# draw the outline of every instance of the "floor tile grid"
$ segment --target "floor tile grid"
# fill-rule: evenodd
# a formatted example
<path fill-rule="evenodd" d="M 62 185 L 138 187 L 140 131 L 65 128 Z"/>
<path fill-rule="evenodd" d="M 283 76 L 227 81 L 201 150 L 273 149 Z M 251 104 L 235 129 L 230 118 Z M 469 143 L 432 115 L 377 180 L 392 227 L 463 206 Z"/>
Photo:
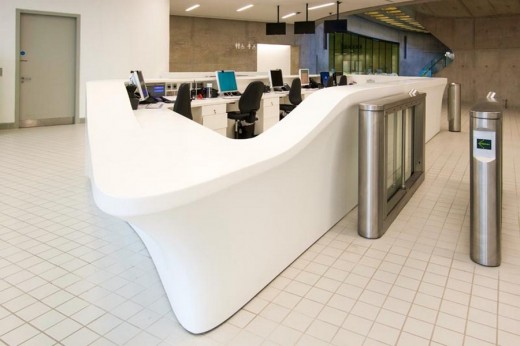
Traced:
<path fill-rule="evenodd" d="M 421 324 L 417 324 L 418 320 L 412 318 L 417 317 L 416 310 L 423 312 L 429 308 L 420 306 L 431 304 L 422 296 L 427 296 L 420 289 L 432 294 L 439 292 L 435 288 L 435 284 L 439 278 L 433 274 L 438 275 L 439 268 L 434 266 L 443 264 L 444 258 L 452 258 L 448 275 L 455 271 L 459 278 L 469 279 L 464 273 L 473 273 L 471 277 L 472 286 L 476 278 L 480 278 L 477 283 L 482 285 L 490 284 L 481 278 L 494 278 L 486 268 L 482 269 L 467 262 L 467 256 L 467 232 L 464 236 L 459 226 L 458 236 L 456 240 L 457 244 L 462 243 L 466 246 L 459 245 L 454 249 L 447 246 L 448 242 L 444 241 L 443 237 L 451 238 L 439 231 L 432 237 L 430 233 L 443 221 L 436 218 L 440 215 L 446 219 L 442 224 L 444 231 L 451 231 L 451 227 L 446 216 L 455 206 L 467 204 L 467 196 L 465 201 L 459 202 L 460 193 L 469 193 L 462 188 L 458 195 L 453 193 L 451 186 L 443 192 L 429 190 L 421 197 L 422 188 L 414 198 L 422 198 L 414 203 L 409 203 L 408 214 L 404 211 L 398 219 L 402 227 L 393 226 L 398 224 L 397 220 L 382 240 L 369 243 L 356 236 L 356 213 L 351 213 L 306 253 L 279 277 L 302 284 L 308 284 L 317 278 L 307 274 L 301 276 L 296 280 L 291 280 L 302 272 L 313 274 L 321 272 L 325 263 L 330 262 L 330 257 L 336 260 L 324 268 L 327 273 L 323 272 L 309 291 L 312 292 L 312 298 L 326 303 L 318 312 L 312 310 L 308 311 L 313 315 L 317 314 L 318 317 L 305 320 L 309 324 L 303 331 L 311 334 L 303 334 L 295 329 L 281 325 L 273 326 L 269 321 L 278 321 L 288 310 L 278 309 L 262 304 L 262 300 L 266 302 L 277 298 L 276 294 L 293 294 L 289 292 L 302 292 L 302 285 L 294 284 L 290 286 L 290 291 L 276 290 L 275 285 L 284 286 L 283 280 L 276 280 L 246 307 L 241 312 L 248 312 L 248 309 L 258 311 L 250 315 L 263 317 L 259 322 L 251 323 L 252 319 L 242 326 L 246 328 L 252 323 L 248 330 L 232 326 L 232 319 L 214 331 L 200 337 L 194 337 L 178 329 L 168 335 L 160 330 L 168 329 L 177 322 L 172 318 L 171 313 L 167 313 L 154 324 L 140 331 L 133 339 L 138 340 L 147 340 L 153 343 L 162 340 L 166 344 L 178 344 L 178 342 L 191 343 L 198 343 L 203 342 L 208 344 L 247 341 L 253 341 L 261 343 L 270 341 L 285 344 L 289 341 L 302 344 L 318 344 L 320 340 L 314 337 L 322 338 L 322 340 L 331 340 L 335 344 L 342 344 L 347 337 L 356 342 L 368 344 L 373 344 L 379 342 L 386 342 L 391 344 L 395 339 L 395 333 L 388 333 L 393 335 L 391 339 L 367 328 L 367 324 L 359 324 L 364 320 L 352 312 L 346 317 L 337 311 L 342 311 L 326 305 L 338 303 L 337 297 L 347 297 L 353 292 L 343 291 L 341 285 L 334 291 L 334 284 L 345 278 L 342 284 L 351 277 L 354 283 L 367 288 L 364 292 L 371 292 L 381 294 L 389 286 L 382 285 L 383 289 L 369 284 L 370 281 L 385 283 L 381 280 L 389 280 L 394 279 L 392 288 L 413 285 L 418 283 L 411 280 L 397 281 L 396 277 L 402 276 L 417 280 L 421 282 L 418 290 L 412 291 L 415 303 L 408 307 L 406 312 L 399 310 L 403 308 L 395 303 L 401 301 L 407 302 L 399 298 L 410 298 L 406 295 L 395 298 L 390 295 L 386 296 L 383 307 L 378 310 L 376 319 L 372 321 L 367 320 L 369 324 L 368 328 L 375 326 L 388 332 L 392 332 L 392 329 L 384 329 L 384 327 L 392 328 L 397 326 L 390 320 L 388 316 L 394 317 L 398 316 L 384 313 L 392 308 L 401 312 L 411 321 L 410 325 L 420 330 Z M 504 264 L 500 267 L 501 274 L 500 278 L 504 277 L 504 284 L 499 287 L 505 286 L 508 291 L 503 292 L 504 298 L 500 308 L 509 316 L 499 316 L 506 329 L 499 336 L 505 345 L 509 341 L 516 341 L 519 336 L 514 333 L 515 321 L 519 320 L 515 301 L 518 296 L 513 293 L 518 293 L 518 269 L 514 262 L 510 265 Z M 92 212 L 92 216 L 83 214 L 83 221 L 89 220 L 91 224 L 101 227 L 98 232 L 100 241 L 106 246 L 106 254 L 121 248 L 120 244 L 113 247 L 109 246 L 112 240 L 110 236 L 114 232 L 113 228 L 121 227 L 121 234 L 125 233 L 126 225 L 118 225 L 118 222 L 104 216 L 98 212 Z M 433 163 L 430 172 L 435 172 L 435 168 L 440 167 L 438 175 L 450 177 L 458 173 L 460 178 L 460 168 L 455 164 L 442 160 L 442 149 L 437 156 L 432 155 Z M 105 332 L 104 336 L 110 337 L 117 343 L 124 343 L 124 339 L 121 339 L 121 330 L 127 333 L 130 329 L 127 324 L 121 323 L 122 327 L 118 329 L 114 328 L 104 331 L 112 325 L 110 319 L 106 321 L 100 318 L 95 321 L 101 321 L 104 328 L 100 329 L 100 335 Z M 449 290 L 450 283 L 453 282 L 452 286 L 460 291 L 467 291 L 467 285 L 463 285 L 464 281 L 455 279 L 448 276 L 447 285 L 442 288 L 442 298 L 447 302 L 458 297 Z M 353 312 L 362 315 L 373 312 L 372 306 L 378 307 L 372 300 L 367 303 L 363 300 L 380 298 L 380 296 L 368 293 L 363 296 L 361 292 L 356 299 L 354 304 L 363 304 L 364 309 L 358 309 Z M 71 222 L 70 218 L 65 217 L 58 222 L 49 224 L 44 223 L 42 227 L 36 227 L 35 232 L 39 232 L 38 228 L 49 229 L 63 229 L 79 223 Z M 399 334 L 398 343 L 403 344 L 425 340 L 406 332 L 407 324 Z M 458 341 L 461 340 L 453 337 L 458 335 L 450 333 L 439 325 L 435 329 L 441 331 L 434 335 L 439 342 L 445 342 L 445 339 Z M 352 323 L 352 317 L 357 317 L 356 324 L 350 324 L 356 327 L 355 333 L 344 328 L 333 329 L 329 326 L 342 320 Z M 489 292 L 480 290 L 479 295 L 472 296 L 471 302 L 476 301 L 480 309 L 491 309 L 485 302 L 490 301 L 479 296 L 487 296 Z M 443 312 L 442 318 L 454 321 L 450 316 L 457 317 L 457 312 L 450 310 L 454 307 L 448 303 L 446 307 L 442 306 L 439 315 Z M 79 185 L 83 184 L 82 188 L 78 188 L 79 195 L 83 194 L 88 199 L 88 184 L 86 188 L 84 181 L 81 177 Z M 84 340 L 91 341 L 92 334 L 78 332 L 72 335 L 84 336 Z M 115 272 L 122 270 L 121 263 L 116 262 L 122 258 L 108 260 L 118 268 Z M 422 275 L 418 269 L 423 267 L 424 263 L 431 264 L 431 270 L 425 270 Z M 421 236 L 414 236 L 413 231 L 407 230 L 408 225 L 412 229 L 421 229 Z M 14 211 L 9 209 L 8 214 L 16 215 L 24 215 L 25 211 L 20 211 L 16 214 L 16 207 Z M 147 252 L 142 246 L 134 245 L 133 249 L 137 249 L 142 254 Z M 455 212 L 455 217 L 460 217 L 460 210 L 463 210 L 462 215 L 468 212 L 459 207 Z M 483 340 L 466 335 L 466 342 Z M 78 233 L 75 229 L 66 233 L 70 235 L 74 234 L 73 239 L 77 238 Z M 290 298 L 278 302 L 289 305 L 293 303 Z M 516 239 L 512 226 L 512 240 L 518 239 L 518 226 L 516 230 Z M 100 339 L 94 343 L 103 344 L 110 339 Z M 113 237 L 115 243 L 121 242 L 124 238 Z M 450 201 L 452 197 L 451 209 L 447 209 L 446 201 Z M 31 339 L 41 341 L 42 333 Z M 120 291 L 113 284 L 109 287 L 116 292 Z M 296 318 L 291 318 L 290 323 L 301 322 Z M 402 265 L 403 260 L 413 268 L 407 269 L 407 265 Z M 292 314 L 296 316 L 297 311 L 291 310 L 288 316 Z M 475 324 L 468 324 L 471 333 Z M 96 306 L 92 304 L 81 310 L 85 310 Z M 97 271 L 98 267 L 90 268 L 90 272 Z M 471 316 L 471 310 L 467 309 L 467 316 Z M 333 296 L 324 295 L 324 292 L 329 292 Z M 341 303 L 353 302 L 343 299 Z M 152 331 L 160 337 L 151 336 Z M 423 283 L 423 279 L 428 274 L 428 279 Z M 86 326 L 79 331 L 88 331 Z M 6 223 L 12 225 L 12 218 Z M 361 329 L 367 333 L 358 334 Z M 487 335 L 477 335 L 477 337 L 483 338 Z M 441 320 L 436 316 L 436 324 Z M 339 280 L 331 279 L 327 276 L 334 277 Z M 349 284 L 349 288 L 358 287 Z M 335 292 L 326 291 L 322 288 L 328 289 Z M 518 205 L 515 212 L 518 216 Z M 154 328 L 161 325 L 165 328 Z M 429 217 L 423 222 L 424 216 Z M 43 238 L 47 241 L 53 241 L 47 238 Z M 377 268 L 373 271 L 370 266 Z M 367 339 L 361 334 L 368 335 Z M 332 269 L 337 269 L 337 271 L 328 271 Z M 444 182 L 443 186 L 450 185 Z M 68 210 L 65 216 L 70 215 Z M 20 259 L 15 257 L 12 261 Z M 382 262 L 381 257 L 387 261 Z M 107 263 L 106 259 L 101 263 Z M 399 269 L 399 273 L 393 273 Z M 291 282 L 285 282 L 288 286 Z M 73 307 L 77 304 L 69 304 Z M 256 334 L 248 331 L 253 330 Z M 86 279 L 79 282 L 84 283 Z M 301 297 L 299 302 L 305 298 Z M 139 243 L 136 240 L 133 244 Z M 1 209 L 2 213 L 6 209 Z M 346 272 L 348 276 L 344 278 Z M 108 335 L 111 331 L 113 335 Z M 348 295 L 343 296 L 339 293 Z M 449 170 L 450 174 L 446 174 Z M 2 226 L 6 225 L 2 222 Z"/>
<path fill-rule="evenodd" d="M 474 267 L 473 263 L 472 265 L 471 263 L 470 267 Z M 466 250 L 464 254 L 467 255 L 467 251 Z M 465 235 L 468 236 L 468 234 Z M 467 156 L 467 153 L 466 154 Z M 467 243 L 467 242 L 466 241 L 466 243 Z"/>
<path fill-rule="evenodd" d="M 40 216 L 34 216 L 34 214 L 30 212 L 31 207 L 27 207 L 25 212 L 24 218 L 26 218 L 27 214 L 31 214 L 30 220 L 32 224 L 39 223 L 43 223 L 41 229 L 37 229 L 39 228 L 31 225 L 31 227 L 36 229 L 36 233 L 40 231 L 44 232 L 43 229 L 55 228 L 57 232 L 63 233 L 62 230 L 67 230 L 67 226 L 70 227 L 80 228 L 76 227 L 79 223 L 75 221 L 69 217 L 55 217 L 55 220 L 59 220 L 60 222 L 52 224 L 53 223 L 45 223 L 46 220 Z M 42 257 L 41 253 L 38 253 L 39 258 L 48 261 L 47 263 L 50 265 L 49 262 L 52 263 L 53 259 L 61 256 L 66 253 L 67 250 L 71 248 L 76 248 L 81 244 L 76 244 L 76 246 L 67 246 L 67 248 L 64 252 L 60 252 L 59 248 L 63 246 L 61 242 L 51 249 L 55 252 L 47 255 L 49 256 Z M 11 234 L 16 233 L 17 228 L 22 233 L 28 229 L 22 227 L 25 226 L 24 221 L 12 219 L 13 231 L 10 232 Z M 19 251 L 13 256 L 17 256 L 12 258 L 13 265 L 9 267 L 11 271 L 18 266 L 13 263 L 17 263 L 21 258 L 22 253 L 24 257 L 28 257 L 28 252 L 24 251 Z M 50 280 L 58 280 L 69 274 L 65 274 L 64 276 L 60 276 L 60 274 L 64 274 L 64 271 L 59 271 L 59 273 L 52 273 L 52 276 L 47 278 Z M 86 187 L 84 183 L 84 178 L 80 178 L 81 183 L 80 187 L 82 191 L 84 196 L 88 196 L 90 192 Z M 26 177 L 27 180 L 31 182 L 32 185 L 39 185 L 39 183 L 34 183 L 40 181 L 38 176 L 31 175 L 30 177 Z M 19 205 L 23 205 L 23 200 L 28 198 L 20 198 L 22 197 L 27 197 L 18 195 L 18 200 L 16 201 L 10 200 L 11 204 Z M 74 198 L 70 199 L 61 198 L 62 201 L 70 206 L 74 206 Z M 112 227 L 113 222 L 105 222 L 105 226 L 111 229 L 112 232 L 118 228 Z M 65 215 L 70 215 L 71 211 L 71 207 L 66 209 L 59 210 Z M 47 232 L 45 242 L 46 240 L 46 245 L 52 242 L 54 240 L 49 238 L 50 232 Z M 62 289 L 67 290 L 66 285 L 71 283 L 69 278 L 68 280 L 64 280 Z M 20 308 L 20 306 L 16 300 L 12 300 L 13 304 L 10 304 L 15 308 Z M 16 275 L 12 275 L 7 277 L 7 281 L 12 280 L 18 280 L 14 276 Z M 65 299 L 71 297 L 63 293 L 67 292 L 62 290 L 61 295 L 66 297 L 60 299 Z M 64 265 L 63 261 L 68 259 L 66 258 L 58 261 L 57 265 Z M 133 232 L 130 232 L 129 235 L 134 236 L 135 239 L 140 243 L 140 242 Z M 45 180 L 46 184 L 48 181 L 47 176 L 43 176 L 40 180 Z M 48 190 L 55 192 L 60 190 L 49 187 Z M 3 235 L 5 235 L 9 228 L 3 228 Z M 71 186 L 67 188 L 63 190 L 71 192 Z M 68 231 L 64 233 L 73 233 L 77 235 L 77 232 Z M 39 198 L 45 201 L 45 196 L 39 196 Z M 81 201 L 85 197 L 81 196 L 79 198 L 75 198 Z M 59 234 L 57 235 L 66 237 L 68 234 Z M 95 209 L 97 214 L 101 215 L 103 214 Z M 34 158 L 30 157 L 28 161 L 33 161 Z M 46 270 L 45 274 L 49 273 L 52 270 Z M 46 281 L 40 280 L 38 283 L 40 284 Z M 2 225 L 10 224 L 7 222 L 3 222 Z M 38 141 L 38 138 L 33 138 L 33 141 Z M 77 265 L 70 269 L 72 270 L 76 269 Z M 83 160 L 82 153 L 80 156 L 80 160 Z M 145 249 L 144 248 L 141 242 L 141 250 Z M 89 236 L 91 236 L 91 229 L 89 229 Z M 24 186 L 20 182 L 18 186 Z M 42 195 L 48 195 L 45 191 Z M 81 205 L 78 210 L 83 209 Z M 121 239 L 117 239 L 118 242 L 121 242 Z M 42 295 L 40 298 L 47 298 Z M 3 197 L 1 201 L 6 201 Z M 125 224 L 123 228 L 128 228 Z M 101 236 L 106 238 L 106 234 Z M 55 227 L 49 227 L 50 225 L 51 224 Z M 47 250 L 45 253 L 52 252 Z M 5 299 L 9 298 L 4 295 Z M 54 147 L 53 150 L 58 151 Z M 85 218 L 89 218 L 88 214 Z M 148 265 L 152 265 L 151 261 Z M 24 238 L 28 235 L 23 235 Z M 21 151 L 25 150 L 23 147 Z M 62 186 L 68 186 L 63 184 L 62 184 Z M 81 227 L 86 226 L 82 224 Z M 18 282 L 16 281 L 14 283 L 18 284 Z M 22 173 L 20 170 L 19 175 Z M 78 138 L 82 138 L 80 135 Z M 78 172 L 75 172 L 77 176 Z M 30 190 L 34 192 L 34 189 Z M 28 208 L 29 212 L 26 212 Z M 107 218 L 104 215 L 103 218 Z M 60 225 L 61 222 L 64 225 Z M 73 231 L 77 231 L 74 228 Z M 97 273 L 100 270 L 96 270 Z M 15 291 L 14 287 L 12 291 Z M 50 290 L 46 293 L 51 292 Z M 15 217 L 17 215 L 12 215 Z M 142 262 L 141 260 L 137 262 Z M 32 150 L 34 151 L 34 147 Z M 66 175 L 67 173 L 63 173 Z M 54 194 L 54 198 L 56 197 Z M 5 208 L 3 211 L 5 212 Z M 16 244 L 20 244 L 19 242 Z M 48 143 L 45 144 L 48 145 Z M 68 161 L 63 161 L 66 162 Z M 76 192 L 78 191 L 73 191 Z M 30 244 L 33 245 L 35 244 Z M 10 248 L 13 249 L 15 248 Z M 58 267 L 53 267 L 56 268 Z M 49 268 L 44 268 L 47 269 Z M 162 291 L 162 286 L 161 289 Z M 62 301 L 57 301 L 60 302 Z"/>

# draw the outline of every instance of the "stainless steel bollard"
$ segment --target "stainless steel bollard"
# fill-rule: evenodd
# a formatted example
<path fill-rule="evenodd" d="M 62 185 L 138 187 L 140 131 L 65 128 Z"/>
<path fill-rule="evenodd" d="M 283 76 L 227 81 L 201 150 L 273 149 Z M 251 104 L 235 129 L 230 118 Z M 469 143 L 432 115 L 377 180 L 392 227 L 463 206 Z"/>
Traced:
<path fill-rule="evenodd" d="M 454 132 L 461 132 L 461 85 L 458 83 L 450 83 L 448 90 L 448 111 L 449 131 Z"/>
<path fill-rule="evenodd" d="M 501 227 L 502 219 L 501 215 L 502 201 L 502 108 L 494 97 L 494 93 L 489 93 L 487 99 L 474 105 L 470 111 L 470 256 L 473 261 L 484 266 L 499 266 L 501 259 Z"/>

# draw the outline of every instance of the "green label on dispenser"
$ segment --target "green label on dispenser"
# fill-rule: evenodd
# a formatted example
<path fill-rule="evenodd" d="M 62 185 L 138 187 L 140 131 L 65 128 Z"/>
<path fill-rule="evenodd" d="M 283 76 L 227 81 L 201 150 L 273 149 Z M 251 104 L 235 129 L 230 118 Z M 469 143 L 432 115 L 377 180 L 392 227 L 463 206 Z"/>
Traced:
<path fill-rule="evenodd" d="M 487 130 L 473 130 L 473 156 L 478 159 L 492 160 L 496 158 L 497 143 L 496 142 L 496 132 Z"/>
<path fill-rule="evenodd" d="M 477 148 L 480 149 L 488 150 L 492 150 L 492 143 L 491 139 L 487 139 L 477 138 L 476 143 L 477 141 Z"/>

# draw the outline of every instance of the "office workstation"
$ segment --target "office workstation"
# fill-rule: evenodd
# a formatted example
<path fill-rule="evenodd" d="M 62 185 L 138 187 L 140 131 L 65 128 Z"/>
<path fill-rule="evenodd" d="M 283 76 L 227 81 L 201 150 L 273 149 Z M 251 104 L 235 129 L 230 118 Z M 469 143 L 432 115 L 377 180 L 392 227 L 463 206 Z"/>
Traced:
<path fill-rule="evenodd" d="M 247 140 L 233 140 L 166 108 L 131 110 L 123 80 L 90 82 L 87 86 L 88 116 L 88 134 L 90 150 L 90 172 L 96 204 L 104 211 L 128 221 L 140 236 L 150 252 L 176 315 L 183 327 L 194 333 L 202 333 L 222 323 L 245 304 L 281 271 L 357 204 L 358 103 L 374 98 L 407 93 L 413 88 L 426 94 L 426 142 L 439 131 L 442 97 L 447 80 L 389 76 L 351 76 L 357 84 L 321 89 L 313 92 L 281 121 L 259 135 Z M 218 106 L 225 107 L 229 99 L 221 98 Z M 240 212 L 233 213 L 236 205 L 241 205 Z M 193 101 L 198 102 L 213 102 L 209 99 Z"/>
<path fill-rule="evenodd" d="M 313 88 L 309 88 L 310 75 L 307 69 L 302 69 L 298 75 L 282 75 L 280 68 L 266 73 L 237 73 L 232 70 L 222 70 L 211 73 L 193 73 L 190 79 L 187 74 L 177 74 L 169 73 L 168 78 L 154 79 L 146 82 L 148 93 L 156 99 L 151 102 L 158 101 L 159 105 L 145 103 L 141 108 L 173 107 L 171 105 L 159 103 L 164 101 L 175 100 L 179 86 L 183 83 L 189 83 L 191 92 L 191 103 L 193 120 L 230 138 L 234 138 L 234 131 L 235 121 L 231 119 L 226 120 L 229 112 L 237 112 L 241 94 L 252 81 L 261 81 L 266 87 L 262 95 L 260 106 L 256 113 L 256 118 L 254 130 L 254 135 L 258 135 L 275 125 L 280 120 L 280 104 L 290 103 L 289 96 L 289 84 L 301 77 L 303 72 L 304 83 L 301 92 L 302 99 L 318 89 L 317 85 Z M 141 85 L 140 81 L 135 84 Z"/>

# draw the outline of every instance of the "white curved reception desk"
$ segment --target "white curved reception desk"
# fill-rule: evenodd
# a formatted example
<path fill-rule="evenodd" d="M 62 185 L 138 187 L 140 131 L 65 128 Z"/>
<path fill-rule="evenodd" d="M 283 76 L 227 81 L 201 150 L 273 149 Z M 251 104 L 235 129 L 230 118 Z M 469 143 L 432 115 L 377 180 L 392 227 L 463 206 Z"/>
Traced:
<path fill-rule="evenodd" d="M 89 172 L 95 201 L 102 210 L 128 221 L 144 242 L 155 264 L 174 312 L 184 328 L 193 333 L 203 333 L 219 325 L 236 312 L 357 204 L 358 103 L 372 99 L 407 92 L 413 88 L 427 94 L 426 128 L 427 140 L 439 131 L 441 106 L 446 80 L 426 78 L 401 78 L 393 81 L 323 89 L 312 94 L 282 121 L 257 137 L 246 140 L 232 140 L 166 109 L 132 110 L 122 81 L 96 81 L 87 83 L 87 131 L 89 150 Z"/>

